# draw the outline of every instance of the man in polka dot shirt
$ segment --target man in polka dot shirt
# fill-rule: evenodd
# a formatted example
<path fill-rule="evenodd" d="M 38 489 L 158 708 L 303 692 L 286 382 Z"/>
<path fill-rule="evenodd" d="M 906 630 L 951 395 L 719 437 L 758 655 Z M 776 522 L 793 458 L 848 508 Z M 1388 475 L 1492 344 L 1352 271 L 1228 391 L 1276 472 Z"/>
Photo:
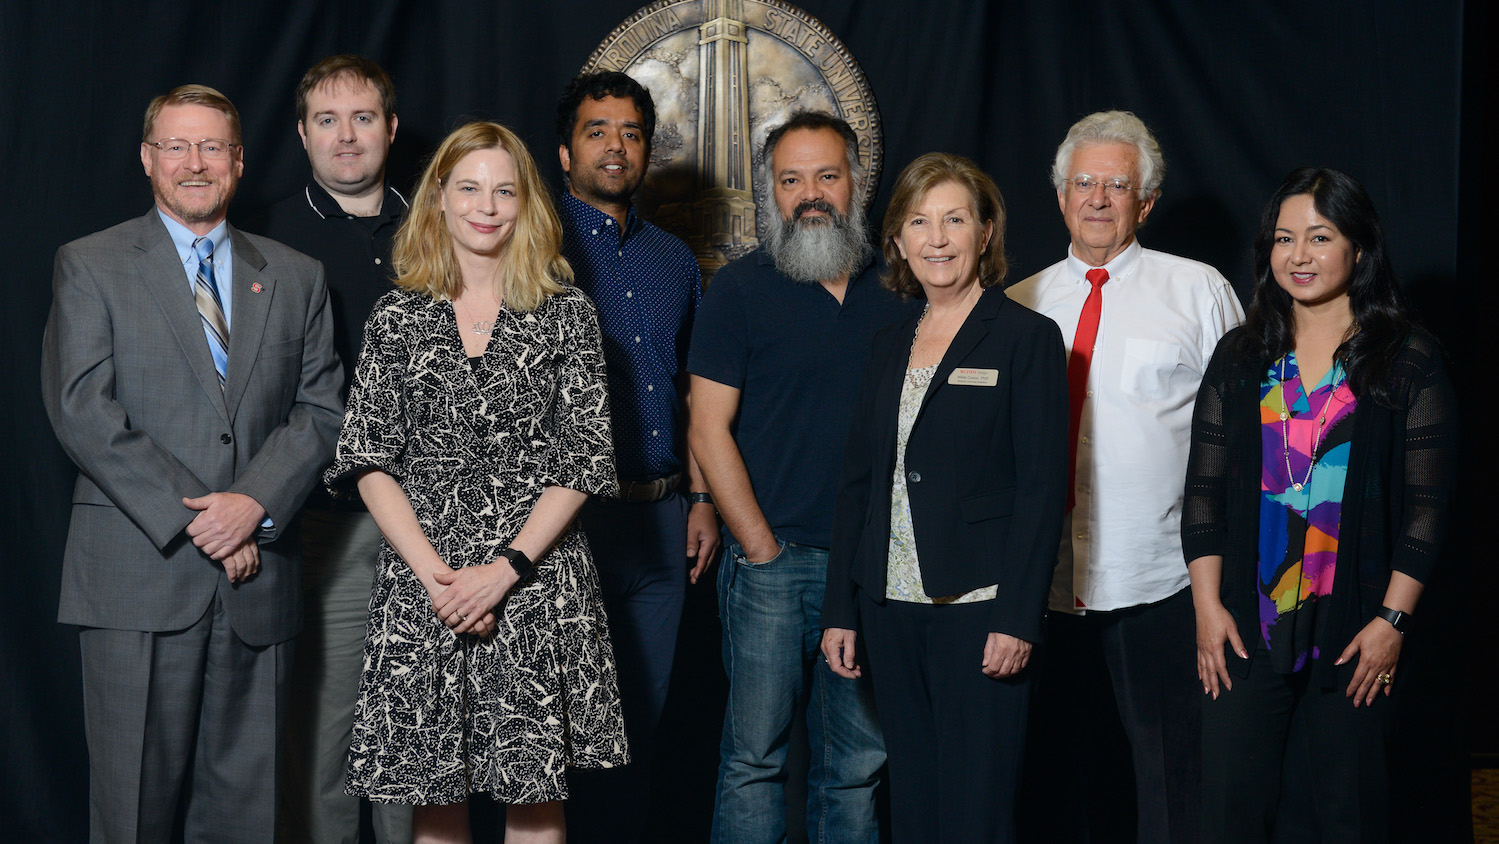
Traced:
<path fill-rule="evenodd" d="M 560 97 L 556 113 L 560 163 L 568 185 L 558 204 L 564 230 L 564 252 L 575 273 L 576 284 L 597 304 L 607 365 L 620 498 L 591 498 L 581 516 L 599 571 L 619 673 L 619 682 L 633 764 L 625 771 L 570 772 L 574 800 L 568 801 L 570 839 L 581 841 L 638 841 L 645 825 L 654 734 L 664 707 L 688 579 L 695 583 L 718 550 L 718 521 L 702 477 L 685 446 L 685 355 L 702 287 L 697 261 L 686 243 L 638 217 L 630 202 L 647 169 L 656 114 L 650 93 L 624 73 L 600 71 L 575 78 Z"/>

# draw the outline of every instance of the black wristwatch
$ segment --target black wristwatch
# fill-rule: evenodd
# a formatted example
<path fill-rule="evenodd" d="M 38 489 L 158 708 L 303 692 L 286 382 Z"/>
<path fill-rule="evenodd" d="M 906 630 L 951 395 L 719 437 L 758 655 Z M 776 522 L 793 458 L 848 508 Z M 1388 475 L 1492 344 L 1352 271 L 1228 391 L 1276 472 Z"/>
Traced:
<path fill-rule="evenodd" d="M 707 492 L 691 492 L 688 496 L 690 504 L 698 504 L 703 503 L 713 505 L 713 500 L 711 494 Z"/>
<path fill-rule="evenodd" d="M 526 581 L 531 577 L 535 569 L 534 564 L 525 553 L 512 547 L 507 547 L 498 554 L 507 560 L 517 574 L 520 581 Z"/>
<path fill-rule="evenodd" d="M 1377 616 L 1385 620 L 1393 626 L 1397 631 L 1404 635 L 1405 631 L 1403 627 L 1406 622 L 1409 618 L 1409 614 L 1383 606 L 1377 611 Z"/>

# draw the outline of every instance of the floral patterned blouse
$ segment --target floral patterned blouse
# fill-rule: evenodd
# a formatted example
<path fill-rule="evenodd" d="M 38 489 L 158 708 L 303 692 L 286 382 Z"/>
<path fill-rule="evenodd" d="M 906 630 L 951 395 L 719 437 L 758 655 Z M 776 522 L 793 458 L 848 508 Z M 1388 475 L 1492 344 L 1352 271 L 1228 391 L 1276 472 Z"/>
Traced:
<path fill-rule="evenodd" d="M 967 603 L 994 599 L 998 593 L 996 584 L 956 595 L 933 598 L 927 595 L 923 586 L 912 522 L 904 464 L 905 449 L 917 415 L 937 367 L 907 368 L 900 398 L 896 450 L 897 457 L 893 478 L 891 500 L 891 530 L 888 549 L 886 599 L 927 604 L 944 604 Z"/>

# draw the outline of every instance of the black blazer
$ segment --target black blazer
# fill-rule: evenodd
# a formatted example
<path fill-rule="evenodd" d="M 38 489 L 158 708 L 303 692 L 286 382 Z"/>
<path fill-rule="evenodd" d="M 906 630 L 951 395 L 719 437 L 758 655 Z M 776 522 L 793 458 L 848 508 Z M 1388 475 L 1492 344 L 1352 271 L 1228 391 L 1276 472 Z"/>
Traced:
<path fill-rule="evenodd" d="M 1051 320 L 1009 300 L 997 286 L 984 291 L 939 364 L 908 439 L 904 464 L 924 590 L 931 596 L 950 595 L 998 583 L 990 630 L 1038 642 L 1046 595 L 1055 563 L 1065 505 L 1067 477 L 1068 393 L 1065 350 L 1058 327 Z M 857 628 L 857 590 L 864 589 L 876 603 L 884 602 L 899 399 L 919 314 L 876 334 L 846 452 L 837 504 L 822 621 L 824 627 Z M 961 380 L 996 380 L 992 386 L 952 383 L 955 375 Z"/>

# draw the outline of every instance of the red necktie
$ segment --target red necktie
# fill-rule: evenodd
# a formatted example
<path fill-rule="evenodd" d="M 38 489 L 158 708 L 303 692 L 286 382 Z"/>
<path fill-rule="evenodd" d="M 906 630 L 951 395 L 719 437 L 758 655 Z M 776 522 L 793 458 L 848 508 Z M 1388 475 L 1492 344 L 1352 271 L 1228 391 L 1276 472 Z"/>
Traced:
<path fill-rule="evenodd" d="M 1069 442 L 1069 474 L 1067 512 L 1071 511 L 1075 505 L 1077 453 L 1082 407 L 1086 397 L 1088 377 L 1092 355 L 1098 331 L 1102 301 L 1101 288 L 1109 279 L 1107 269 L 1095 268 L 1087 271 L 1086 276 L 1092 287 L 1082 309 L 1068 362 L 1068 372 L 1070 407 Z"/>

